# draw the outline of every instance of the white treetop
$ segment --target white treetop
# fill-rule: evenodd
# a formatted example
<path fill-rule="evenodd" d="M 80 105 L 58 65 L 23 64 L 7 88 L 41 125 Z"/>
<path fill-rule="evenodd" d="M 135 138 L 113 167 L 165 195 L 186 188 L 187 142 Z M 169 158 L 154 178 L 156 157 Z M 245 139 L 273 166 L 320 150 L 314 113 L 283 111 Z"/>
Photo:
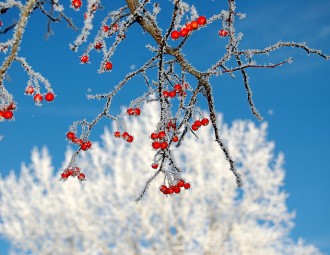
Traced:
<path fill-rule="evenodd" d="M 245 185 L 241 188 L 237 188 L 224 155 L 220 152 L 217 143 L 212 140 L 212 128 L 208 126 L 196 131 L 198 139 L 190 133 L 183 140 L 183 146 L 173 151 L 173 158 L 182 166 L 183 176 L 189 180 L 191 189 L 182 189 L 179 194 L 165 195 L 159 191 L 159 186 L 165 181 L 159 174 L 151 184 L 144 197 L 136 204 L 135 199 L 148 177 L 153 175 L 157 170 L 152 168 L 154 153 L 150 147 L 151 140 L 149 136 L 158 120 L 156 104 L 143 108 L 140 118 L 126 117 L 127 127 L 135 134 L 134 143 L 129 145 L 121 139 L 116 139 L 106 127 L 100 143 L 94 143 L 91 150 L 79 156 L 81 170 L 86 173 L 87 181 L 80 183 L 71 177 L 63 183 L 58 181 L 62 168 L 55 172 L 47 149 L 33 149 L 31 158 L 32 162 L 28 166 L 23 163 L 18 177 L 13 172 L 0 180 L 0 235 L 9 240 L 12 245 L 11 254 L 41 254 L 46 255 L 71 254 L 106 255 L 111 254 L 142 255 L 219 255 L 314 255 L 321 254 L 314 246 L 305 244 L 300 239 L 297 244 L 288 236 L 293 225 L 294 213 L 288 211 L 286 204 L 287 193 L 283 192 L 284 171 L 282 154 L 275 155 L 273 142 L 267 141 L 267 124 L 256 125 L 249 121 L 235 121 L 230 127 L 222 122 L 219 113 L 217 119 L 224 140 L 237 164 L 237 170 L 241 173 Z M 69 162 L 72 152 L 69 148 L 63 166 Z"/>

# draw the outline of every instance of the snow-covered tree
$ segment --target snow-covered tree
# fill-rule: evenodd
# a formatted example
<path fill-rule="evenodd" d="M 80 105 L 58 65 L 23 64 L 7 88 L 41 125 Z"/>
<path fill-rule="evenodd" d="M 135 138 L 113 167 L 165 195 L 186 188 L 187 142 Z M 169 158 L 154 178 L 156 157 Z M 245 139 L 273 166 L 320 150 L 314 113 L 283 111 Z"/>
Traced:
<path fill-rule="evenodd" d="M 185 138 L 182 147 L 178 149 L 174 155 L 175 161 L 183 166 L 184 175 L 190 180 L 191 186 L 189 190 L 182 190 L 179 194 L 165 195 L 159 191 L 159 183 L 163 182 L 158 174 L 156 182 L 151 182 L 147 193 L 137 204 L 134 200 L 147 176 L 153 176 L 158 170 L 150 167 L 154 157 L 149 136 L 158 120 L 157 104 L 142 108 L 141 118 L 126 119 L 127 127 L 136 134 L 135 142 L 129 146 L 121 140 L 116 139 L 107 127 L 100 142 L 94 143 L 92 150 L 80 155 L 81 168 L 88 176 L 87 181 L 80 184 L 73 179 L 68 179 L 65 183 L 57 182 L 62 169 L 55 171 L 49 154 L 46 148 L 39 150 L 35 148 L 32 152 L 32 163 L 28 165 L 22 164 L 21 171 L 17 177 L 13 172 L 0 180 L 0 235 L 12 243 L 12 254 L 56 255 L 60 254 L 99 255 L 119 254 L 134 255 L 255 255 L 316 255 L 321 254 L 314 246 L 304 244 L 301 239 L 296 243 L 288 236 L 293 225 L 294 213 L 287 210 L 286 203 L 287 194 L 283 189 L 284 180 L 283 155 L 274 153 L 274 143 L 267 140 L 267 123 L 257 126 L 251 121 L 237 120 L 230 126 L 222 122 L 221 114 L 217 114 L 218 124 L 221 128 L 223 137 L 237 163 L 237 168 L 241 173 L 245 184 L 242 189 L 238 189 L 232 177 L 225 157 L 220 153 L 216 142 L 212 141 L 212 128 L 208 126 L 196 131 L 198 138 L 189 133 Z M 72 151 L 68 149 L 64 166 L 69 161 Z"/>

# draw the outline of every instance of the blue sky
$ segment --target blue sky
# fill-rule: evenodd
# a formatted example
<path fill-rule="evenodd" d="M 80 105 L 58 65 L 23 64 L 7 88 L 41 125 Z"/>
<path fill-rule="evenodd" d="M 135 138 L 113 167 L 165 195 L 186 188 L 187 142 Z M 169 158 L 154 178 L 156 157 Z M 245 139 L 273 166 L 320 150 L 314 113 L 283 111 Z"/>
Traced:
<path fill-rule="evenodd" d="M 285 154 L 286 164 L 285 189 L 290 195 L 287 201 L 289 209 L 296 211 L 295 227 L 291 235 L 294 240 L 301 237 L 318 247 L 322 252 L 330 254 L 330 168 L 328 162 L 330 155 L 330 75 L 330 62 L 313 55 L 307 56 L 304 51 L 297 49 L 282 49 L 263 59 L 266 63 L 285 59 L 290 56 L 294 58 L 294 63 L 274 69 L 250 70 L 250 80 L 256 106 L 269 124 L 269 140 L 274 140 L 277 152 L 281 151 Z M 50 81 L 57 96 L 53 103 L 46 103 L 41 107 L 35 106 L 31 97 L 23 95 L 28 77 L 19 65 L 13 65 L 9 73 L 10 81 L 6 81 L 6 86 L 14 95 L 19 107 L 15 114 L 15 122 L 1 123 L 0 131 L 5 137 L 0 143 L 0 176 L 6 176 L 11 168 L 18 172 L 22 161 L 29 162 L 31 149 L 35 146 L 41 147 L 46 144 L 53 157 L 53 163 L 56 168 L 60 167 L 66 148 L 65 134 L 73 121 L 93 118 L 101 108 L 103 103 L 86 100 L 85 95 L 89 89 L 94 93 L 109 91 L 130 69 L 132 65 L 138 66 L 148 58 L 144 45 L 148 38 L 142 35 L 139 27 L 135 26 L 127 35 L 127 39 L 112 58 L 113 72 L 101 75 L 97 74 L 98 64 L 102 57 L 95 52 L 90 55 L 92 64 L 86 65 L 79 64 L 79 57 L 82 51 L 75 53 L 70 51 L 68 46 L 75 38 L 78 33 L 68 29 L 65 23 L 53 25 L 54 34 L 46 42 L 44 38 L 46 27 L 46 19 L 36 12 L 29 22 L 21 47 L 20 56 L 24 56 L 32 67 L 42 74 Z M 237 11 L 248 14 L 245 20 L 237 20 L 237 30 L 245 33 L 240 48 L 263 48 L 279 40 L 286 41 L 306 42 L 310 47 L 321 49 L 330 55 L 330 0 L 315 0 L 311 1 L 285 0 L 272 1 L 268 0 L 237 1 Z M 216 110 L 223 113 L 225 122 L 229 123 L 235 119 L 254 119 L 249 109 L 242 81 L 238 74 L 235 80 L 225 76 L 213 81 L 213 89 L 215 94 Z M 219 24 L 215 24 L 193 36 L 184 51 L 188 59 L 201 70 L 211 64 L 217 52 L 221 55 L 226 42 L 217 35 Z M 129 104 L 132 99 L 144 91 L 142 80 L 136 79 L 113 102 L 113 112 L 120 112 L 120 106 Z M 195 1 L 200 15 L 210 16 L 214 10 L 226 8 L 218 1 Z M 95 129 L 91 136 L 91 140 L 97 140 L 107 122 L 103 121 Z M 3 23 L 11 23 L 17 17 L 15 12 L 10 12 L 1 17 Z M 0 254 L 7 254 L 8 244 L 4 241 L 0 241 Z M 83 12 L 75 12 L 67 8 L 67 13 L 77 19 L 81 18 Z M 161 16 L 161 23 L 166 21 L 166 16 Z M 10 34 L 0 37 L 3 42 Z M 69 0 L 63 4 L 69 5 Z M 200 104 L 205 108 L 205 102 Z M 134 40 L 135 48 L 131 44 Z"/>

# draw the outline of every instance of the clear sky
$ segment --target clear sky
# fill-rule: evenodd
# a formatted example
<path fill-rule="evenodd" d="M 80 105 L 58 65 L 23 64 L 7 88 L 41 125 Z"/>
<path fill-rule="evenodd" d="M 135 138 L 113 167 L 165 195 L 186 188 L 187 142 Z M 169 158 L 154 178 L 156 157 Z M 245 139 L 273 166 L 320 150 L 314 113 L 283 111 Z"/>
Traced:
<path fill-rule="evenodd" d="M 269 140 L 274 140 L 277 152 L 282 151 L 285 155 L 286 176 L 284 189 L 289 193 L 288 208 L 296 211 L 295 226 L 291 235 L 294 240 L 301 237 L 318 247 L 322 252 L 330 254 L 330 169 L 328 161 L 330 157 L 330 62 L 313 55 L 307 56 L 303 50 L 295 49 L 283 49 L 261 60 L 267 63 L 285 59 L 290 56 L 295 59 L 292 64 L 273 69 L 250 70 L 250 80 L 256 106 L 269 124 Z M 31 149 L 35 146 L 41 147 L 46 145 L 53 157 L 53 164 L 57 168 L 61 165 L 67 145 L 65 134 L 73 121 L 92 118 L 101 110 L 102 102 L 87 101 L 85 95 L 89 90 L 93 93 L 109 91 L 134 65 L 138 66 L 148 59 L 144 45 L 148 38 L 136 24 L 128 34 L 125 41 L 112 58 L 113 72 L 100 75 L 96 73 L 102 57 L 94 51 L 90 56 L 92 64 L 84 65 L 78 63 L 85 45 L 77 54 L 69 50 L 69 43 L 74 41 L 77 32 L 67 29 L 66 23 L 53 25 L 54 35 L 45 41 L 46 19 L 38 13 L 34 13 L 28 24 L 19 55 L 25 57 L 31 66 L 50 81 L 57 96 L 53 103 L 46 103 L 41 107 L 35 106 L 31 97 L 23 95 L 28 77 L 19 65 L 12 66 L 6 86 L 13 93 L 18 104 L 18 109 L 15 113 L 15 122 L 0 123 L 0 134 L 4 134 L 4 139 L 0 143 L 0 176 L 6 176 L 12 168 L 19 172 L 21 161 L 29 162 Z M 236 30 L 244 33 L 244 38 L 240 45 L 241 48 L 263 48 L 280 40 L 285 41 L 306 42 L 310 47 L 320 49 L 325 53 L 330 54 L 330 0 L 301 1 L 297 0 L 267 0 L 243 1 L 237 0 L 237 11 L 248 14 L 245 20 L 237 20 Z M 254 119 L 247 104 L 245 90 L 239 74 L 234 80 L 226 76 L 213 81 L 213 87 L 215 95 L 216 110 L 223 113 L 225 122 L 229 123 L 235 119 Z M 220 27 L 219 22 L 196 34 L 183 50 L 187 58 L 198 68 L 202 70 L 222 54 L 226 42 L 216 34 Z M 143 81 L 137 79 L 128 86 L 113 103 L 112 113 L 119 112 L 121 106 L 128 105 L 132 99 L 144 91 Z M 215 10 L 226 8 L 220 1 L 187 1 L 195 2 L 200 15 L 211 16 Z M 3 24 L 10 24 L 18 17 L 14 11 L 0 16 Z M 97 140 L 107 122 L 103 121 L 95 129 L 91 136 L 91 140 Z M 83 12 L 75 12 L 67 7 L 67 15 L 74 15 L 75 20 L 81 19 Z M 8 244 L 1 239 L 0 244 L 0 254 L 7 254 Z M 159 23 L 167 25 L 166 14 Z M 9 37 L 9 35 L 0 35 L 1 42 Z M 69 6 L 69 0 L 62 4 Z M 205 102 L 200 103 L 205 109 Z M 1 62 L 4 55 L 0 55 Z"/>

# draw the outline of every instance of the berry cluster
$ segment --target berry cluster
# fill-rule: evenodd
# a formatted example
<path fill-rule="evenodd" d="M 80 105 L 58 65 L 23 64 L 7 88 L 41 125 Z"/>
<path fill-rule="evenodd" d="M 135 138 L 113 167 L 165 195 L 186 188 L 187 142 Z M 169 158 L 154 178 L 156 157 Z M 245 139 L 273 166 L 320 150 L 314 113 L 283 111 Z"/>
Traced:
<path fill-rule="evenodd" d="M 81 150 L 86 151 L 91 148 L 92 144 L 91 141 L 84 141 L 81 139 L 77 137 L 76 136 L 73 132 L 68 132 L 66 135 L 67 139 L 68 139 L 73 143 L 80 145 Z"/>
<path fill-rule="evenodd" d="M 150 136 L 151 139 L 154 140 L 159 140 L 161 141 L 156 141 L 152 142 L 152 148 L 157 150 L 160 149 L 164 150 L 167 149 L 169 144 L 168 143 L 165 139 L 166 139 L 166 133 L 165 131 L 161 131 L 158 133 L 152 133 Z"/>
<path fill-rule="evenodd" d="M 175 84 L 174 86 L 174 90 L 170 91 L 165 90 L 164 92 L 163 90 L 163 96 L 166 98 L 171 97 L 169 98 L 173 98 L 178 94 L 180 96 L 185 96 L 186 94 L 185 90 L 184 92 L 181 85 L 179 84 Z"/>
<path fill-rule="evenodd" d="M 50 102 L 54 100 L 55 96 L 52 92 L 50 92 L 46 93 L 43 97 L 43 95 L 39 93 L 33 94 L 36 92 L 32 86 L 27 86 L 25 90 L 25 94 L 28 95 L 32 95 L 34 94 L 34 101 L 37 103 L 41 103 L 44 97 L 46 101 Z"/>
<path fill-rule="evenodd" d="M 119 131 L 115 131 L 117 132 L 114 132 L 114 136 L 117 138 L 120 138 L 121 137 L 129 143 L 132 143 L 134 139 L 134 137 L 127 132 L 123 132 L 122 135 Z"/>
<path fill-rule="evenodd" d="M 188 189 L 190 189 L 190 183 L 185 183 L 185 181 L 183 180 L 179 180 L 176 185 L 172 185 L 168 187 L 165 185 L 160 186 L 160 191 L 164 194 L 166 195 L 171 194 L 179 194 L 181 190 L 181 188 Z"/>
<path fill-rule="evenodd" d="M 63 180 L 67 180 L 69 176 L 76 177 L 76 175 L 79 181 L 83 181 L 86 180 L 85 174 L 81 172 L 80 168 L 76 167 L 73 168 L 64 170 L 64 171 L 61 175 L 61 179 Z"/>
<path fill-rule="evenodd" d="M 206 24 L 206 18 L 203 16 L 199 16 L 199 18 L 198 19 L 186 24 L 185 27 L 181 28 L 181 30 L 179 31 L 176 30 L 172 31 L 171 36 L 172 39 L 175 40 L 180 38 L 180 36 L 183 37 L 187 36 L 189 32 L 193 31 L 191 30 L 195 30 L 200 26 L 202 26 Z"/>
<path fill-rule="evenodd" d="M 6 107 L 5 107 L 1 110 L 0 111 L 0 122 L 2 119 L 9 120 L 13 118 L 13 112 L 16 108 L 16 104 L 13 102 L 11 103 Z"/>
<path fill-rule="evenodd" d="M 140 108 L 128 108 L 127 110 L 127 114 L 130 115 L 135 115 L 139 116 L 141 112 Z"/>
<path fill-rule="evenodd" d="M 203 120 L 195 120 L 195 121 L 192 125 L 191 127 L 193 131 L 197 131 L 199 128 L 199 127 L 203 126 L 207 126 L 209 124 L 209 120 L 206 118 L 201 119 Z"/>

